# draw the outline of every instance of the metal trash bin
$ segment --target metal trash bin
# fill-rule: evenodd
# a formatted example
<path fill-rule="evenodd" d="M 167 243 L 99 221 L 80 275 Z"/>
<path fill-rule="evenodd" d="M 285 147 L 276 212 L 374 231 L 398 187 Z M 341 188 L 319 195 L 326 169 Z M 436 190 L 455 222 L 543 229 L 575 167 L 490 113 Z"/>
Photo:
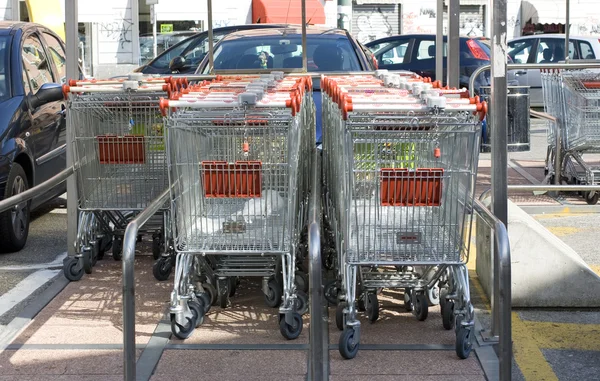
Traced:
<path fill-rule="evenodd" d="M 530 107 L 529 86 L 508 86 L 507 90 L 508 92 L 508 108 L 507 112 L 508 128 L 508 134 L 507 138 L 508 148 L 508 152 L 530 151 L 530 122 L 529 111 Z M 491 120 L 493 116 L 489 111 L 482 130 L 482 137 L 481 152 L 491 152 Z M 480 98 L 490 103 L 491 87 L 483 85 L 480 89 Z"/>

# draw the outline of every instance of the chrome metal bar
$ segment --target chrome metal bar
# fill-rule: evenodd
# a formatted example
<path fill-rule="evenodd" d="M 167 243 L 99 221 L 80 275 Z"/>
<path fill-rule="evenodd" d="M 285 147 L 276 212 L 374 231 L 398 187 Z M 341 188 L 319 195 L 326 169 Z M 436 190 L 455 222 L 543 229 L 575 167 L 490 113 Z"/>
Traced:
<path fill-rule="evenodd" d="M 53 188 L 67 180 L 74 172 L 75 170 L 73 166 L 71 166 L 42 183 L 14 196 L 1 200 L 0 201 L 0 213 L 5 211 L 23 202 L 28 201 L 47 192 Z"/>
<path fill-rule="evenodd" d="M 493 272 L 493 282 L 499 286 L 494 291 L 497 296 L 498 305 L 492 306 L 493 309 L 497 309 L 497 313 L 492 312 L 492 335 L 499 335 L 499 379 L 502 381 L 511 380 L 512 366 L 512 355 L 511 310 L 512 301 L 511 288 L 511 262 L 510 245 L 506 226 L 479 200 L 475 200 L 474 205 L 474 209 L 482 217 L 484 221 L 494 229 Z"/>
<path fill-rule="evenodd" d="M 594 190 L 596 191 L 600 191 L 600 185 L 547 185 L 543 184 L 537 185 L 532 184 L 530 185 L 509 185 L 508 188 L 509 191 L 590 191 Z"/>
<path fill-rule="evenodd" d="M 123 340 L 124 378 L 127 381 L 134 381 L 136 378 L 136 359 L 135 336 L 135 290 L 134 267 L 134 258 L 138 232 L 141 227 L 153 216 L 157 213 L 160 208 L 168 201 L 170 193 L 170 189 L 166 189 L 160 196 L 151 203 L 134 219 L 127 226 L 123 241 L 123 257 L 122 261 L 123 283 Z"/>
<path fill-rule="evenodd" d="M 436 74 L 435 79 L 444 82 L 443 73 L 443 22 L 444 16 L 443 12 L 444 6 L 444 0 L 437 0 L 436 25 Z"/>
<path fill-rule="evenodd" d="M 460 65 L 459 61 L 460 53 L 460 41 L 459 30 L 460 4 L 459 0 L 449 0 L 448 11 L 448 26 L 447 49 L 447 79 L 446 84 L 451 87 L 459 88 L 460 70 Z"/>
<path fill-rule="evenodd" d="M 493 116 L 491 130 L 491 159 L 492 202 L 492 208 L 495 216 L 499 218 L 506 225 L 508 214 L 507 209 L 507 176 L 508 154 L 507 144 L 508 136 L 508 117 L 506 112 L 508 105 L 506 72 L 507 68 L 506 52 L 507 42 L 506 38 L 507 24 L 507 0 L 494 0 L 492 10 L 493 23 L 492 28 L 491 77 L 492 75 L 490 105 L 490 112 Z"/>
<path fill-rule="evenodd" d="M 318 150 L 314 148 L 313 157 L 313 171 L 310 204 L 309 207 L 309 233 L 308 237 L 309 263 L 310 315 L 310 343 L 309 347 L 310 357 L 310 380 L 315 381 L 328 380 L 329 371 L 328 366 L 329 362 L 327 313 L 322 282 L 322 270 L 320 236 L 321 208 L 321 165 L 320 161 L 321 157 Z"/>
<path fill-rule="evenodd" d="M 548 120 L 556 123 L 558 120 L 557 118 L 547 113 L 543 112 L 539 112 L 532 109 L 529 110 L 531 116 L 542 119 Z"/>
<path fill-rule="evenodd" d="M 570 26 L 570 0 L 566 0 L 566 13 L 565 34 L 565 45 L 564 49 L 565 55 L 565 62 L 569 63 L 569 48 Z"/>
<path fill-rule="evenodd" d="M 212 0 L 207 0 L 208 22 L 208 29 L 209 51 L 209 72 L 214 74 L 214 49 L 213 36 L 212 13 Z"/>
<path fill-rule="evenodd" d="M 302 27 L 302 70 L 305 74 L 307 71 L 307 48 L 306 25 L 306 0 L 301 0 Z"/>

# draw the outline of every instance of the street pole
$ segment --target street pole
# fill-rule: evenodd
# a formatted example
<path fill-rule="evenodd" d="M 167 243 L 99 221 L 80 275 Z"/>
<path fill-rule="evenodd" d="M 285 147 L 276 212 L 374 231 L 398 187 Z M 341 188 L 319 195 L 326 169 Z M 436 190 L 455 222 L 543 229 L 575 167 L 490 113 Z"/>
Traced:
<path fill-rule="evenodd" d="M 569 58 L 569 47 L 570 25 L 570 0 L 566 0 L 566 14 L 565 35 L 565 46 L 564 50 L 565 54 L 565 62 L 567 62 L 568 64 Z"/>
<path fill-rule="evenodd" d="M 443 73 L 443 21 L 444 19 L 443 14 L 444 4 L 444 0 L 437 0 L 436 26 L 436 72 L 435 79 L 444 82 Z"/>
<path fill-rule="evenodd" d="M 301 4 L 302 26 L 302 69 L 303 73 L 307 72 L 307 47 L 306 24 L 306 2 L 305 0 L 301 0 Z"/>
<path fill-rule="evenodd" d="M 209 51 L 209 73 L 214 74 L 214 59 L 213 55 L 214 51 L 213 36 L 212 13 L 212 0 L 207 0 L 208 22 L 208 29 Z"/>
<path fill-rule="evenodd" d="M 459 58 L 460 57 L 459 48 L 460 39 L 459 32 L 459 24 L 460 4 L 459 0 L 449 0 L 448 13 L 448 34 L 447 41 L 448 39 L 447 68 L 447 86 L 458 88 L 459 86 L 460 73 Z"/>
<path fill-rule="evenodd" d="M 151 5 L 151 20 L 153 27 L 153 56 L 156 57 L 157 55 L 157 24 L 156 20 L 157 20 L 156 14 L 156 10 L 155 5 Z"/>
<path fill-rule="evenodd" d="M 344 29 L 351 33 L 352 31 L 352 0 L 339 0 L 337 10 L 338 8 L 338 28 Z"/>

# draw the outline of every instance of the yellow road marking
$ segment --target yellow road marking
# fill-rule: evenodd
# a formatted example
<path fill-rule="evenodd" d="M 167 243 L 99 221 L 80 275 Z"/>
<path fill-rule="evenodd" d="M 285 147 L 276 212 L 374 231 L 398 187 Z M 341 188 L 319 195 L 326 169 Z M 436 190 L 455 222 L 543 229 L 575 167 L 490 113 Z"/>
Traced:
<path fill-rule="evenodd" d="M 600 276 L 600 265 L 589 265 L 589 266 L 594 272 Z"/>
<path fill-rule="evenodd" d="M 490 301 L 481 284 L 475 270 L 473 270 L 469 269 L 469 274 L 470 282 L 471 286 L 475 289 L 475 291 L 481 299 L 484 304 L 484 307 L 489 311 L 491 310 L 491 306 Z"/>
<path fill-rule="evenodd" d="M 556 213 L 542 214 L 538 214 L 532 216 L 537 220 L 546 219 L 561 218 L 579 216 L 586 215 L 589 213 L 570 213 L 570 209 L 567 207 L 560 212 Z"/>
<path fill-rule="evenodd" d="M 583 229 L 575 227 L 547 227 L 548 230 L 552 233 L 558 237 L 573 234 L 583 230 Z"/>
<path fill-rule="evenodd" d="M 540 348 L 549 349 L 562 349 L 577 350 L 600 351 L 600 325 L 594 324 L 555 323 L 551 322 L 523 321 L 523 323 L 529 330 Z"/>
<path fill-rule="evenodd" d="M 512 333 L 514 358 L 526 381 L 558 381 L 557 377 L 541 351 L 535 338 L 530 329 L 530 326 L 521 320 L 516 312 L 512 312 Z"/>

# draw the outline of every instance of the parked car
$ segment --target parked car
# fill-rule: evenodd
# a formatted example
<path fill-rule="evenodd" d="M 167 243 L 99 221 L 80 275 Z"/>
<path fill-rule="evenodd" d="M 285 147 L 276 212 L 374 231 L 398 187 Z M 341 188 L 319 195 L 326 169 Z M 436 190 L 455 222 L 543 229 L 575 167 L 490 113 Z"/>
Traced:
<path fill-rule="evenodd" d="M 61 84 L 66 82 L 66 66 L 65 43 L 53 32 L 39 24 L 5 21 L 0 23 L 0 200 L 22 192 L 54 176 L 66 167 L 66 125 L 65 114 L 66 108 Z M 0 214 L 0 252 L 11 252 L 18 251 L 24 247 L 28 236 L 30 219 L 30 210 L 65 192 L 64 184 L 28 202 L 24 202 Z"/>
<path fill-rule="evenodd" d="M 379 69 L 398 70 L 406 70 L 414 72 L 424 77 L 435 78 L 436 53 L 435 34 L 407 34 L 387 37 L 366 43 L 365 46 L 373 52 L 378 62 Z M 490 64 L 491 51 L 489 41 L 483 38 L 460 37 L 459 45 L 460 49 L 459 57 L 460 71 L 459 86 L 468 88 L 471 74 L 481 66 Z M 479 92 L 479 86 L 489 86 L 490 71 L 481 74 L 475 81 L 475 92 Z M 447 54 L 446 36 L 444 36 L 444 58 Z M 514 74 L 509 74 L 508 79 L 509 83 L 514 83 Z M 444 79 L 446 76 L 447 61 L 444 60 Z"/>
<path fill-rule="evenodd" d="M 193 31 L 178 31 L 180 32 L 162 33 L 156 35 L 157 43 L 157 55 L 159 55 L 168 49 L 192 36 L 194 36 L 199 33 Z M 145 34 L 140 36 L 140 61 L 142 64 L 146 64 L 154 58 L 154 38 L 152 34 Z"/>
<path fill-rule="evenodd" d="M 174 73 L 183 74 L 190 74 L 194 72 L 201 61 L 208 52 L 208 31 L 197 33 L 170 47 L 146 64 L 135 69 L 134 72 L 138 72 L 146 74 L 170 74 Z M 215 44 L 222 38 L 229 33 L 241 30 L 264 28 L 279 28 L 283 26 L 278 24 L 250 24 L 244 25 L 231 26 L 213 29 L 213 39 Z M 175 63 L 175 66 L 170 65 Z"/>
<path fill-rule="evenodd" d="M 525 36 L 513 39 L 508 42 L 508 53 L 515 63 L 531 64 L 556 63 L 565 60 L 564 48 L 565 48 L 565 34 L 542 34 L 538 35 Z M 569 36 L 569 60 L 593 60 L 600 59 L 600 37 L 587 37 Z M 530 101 L 531 107 L 543 107 L 544 103 L 541 85 L 541 73 L 539 69 L 516 70 L 516 79 L 521 86 L 530 86 Z"/>
<path fill-rule="evenodd" d="M 213 56 L 215 73 L 226 71 L 247 70 L 247 69 L 289 71 L 302 68 L 302 27 L 297 25 L 289 25 L 281 28 L 247 30 L 235 32 L 227 35 L 216 45 Z M 307 29 L 307 68 L 309 73 L 373 71 L 375 68 L 372 60 L 366 55 L 361 46 L 348 32 L 342 29 L 321 27 L 309 25 Z M 317 143 L 321 143 L 321 105 L 320 82 L 319 78 L 313 78 L 313 97 L 316 108 L 316 133 Z M 209 74 L 210 70 L 208 57 L 204 57 L 195 74 Z M 261 61 L 261 56 L 267 59 Z M 266 60 L 266 65 L 262 64 Z"/>

